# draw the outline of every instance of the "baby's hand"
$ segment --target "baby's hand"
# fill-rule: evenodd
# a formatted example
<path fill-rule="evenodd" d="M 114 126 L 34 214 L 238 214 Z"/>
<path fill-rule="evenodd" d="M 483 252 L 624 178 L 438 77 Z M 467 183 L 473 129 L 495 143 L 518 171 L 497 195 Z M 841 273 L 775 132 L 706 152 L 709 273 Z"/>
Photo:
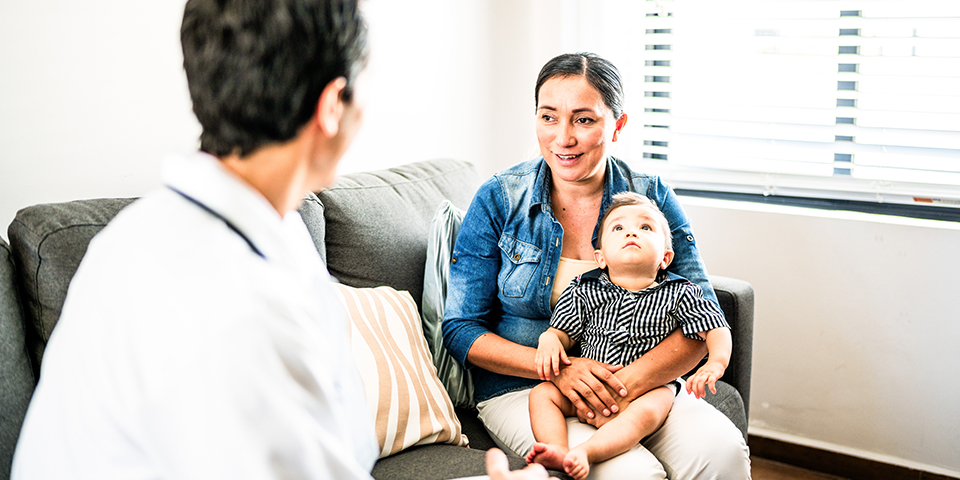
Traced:
<path fill-rule="evenodd" d="M 705 386 L 709 386 L 711 393 L 716 394 L 715 382 L 723 376 L 725 369 L 719 362 L 714 362 L 708 361 L 693 375 L 686 381 L 686 389 L 688 393 L 693 393 L 698 399 L 705 396 Z"/>
<path fill-rule="evenodd" d="M 568 365 L 571 363 L 558 337 L 551 332 L 547 331 L 540 335 L 535 362 L 538 373 L 541 380 L 551 380 L 551 375 L 558 376 L 560 372 L 561 364 Z"/>

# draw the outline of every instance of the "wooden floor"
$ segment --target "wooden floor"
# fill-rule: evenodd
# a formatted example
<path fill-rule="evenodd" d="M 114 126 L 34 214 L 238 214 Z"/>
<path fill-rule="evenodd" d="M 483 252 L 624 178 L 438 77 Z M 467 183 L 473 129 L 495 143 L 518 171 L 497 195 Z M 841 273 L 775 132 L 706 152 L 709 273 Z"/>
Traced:
<path fill-rule="evenodd" d="M 851 480 L 847 478 L 811 471 L 798 467 L 762 458 L 751 455 L 751 474 L 752 480 Z M 558 478 L 570 478 L 561 473 Z"/>
<path fill-rule="evenodd" d="M 842 477 L 835 476 L 807 470 L 797 467 L 753 456 L 751 456 L 751 470 L 752 480 L 847 480 Z"/>

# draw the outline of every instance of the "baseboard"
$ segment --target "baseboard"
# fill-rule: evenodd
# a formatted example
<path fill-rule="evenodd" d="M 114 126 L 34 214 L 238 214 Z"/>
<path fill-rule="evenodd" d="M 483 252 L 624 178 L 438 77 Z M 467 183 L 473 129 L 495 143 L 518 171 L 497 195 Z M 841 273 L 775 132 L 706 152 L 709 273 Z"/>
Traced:
<path fill-rule="evenodd" d="M 751 455 L 770 460 L 814 471 L 856 480 L 957 480 L 957 478 L 923 471 L 815 448 L 750 434 L 747 439 Z"/>

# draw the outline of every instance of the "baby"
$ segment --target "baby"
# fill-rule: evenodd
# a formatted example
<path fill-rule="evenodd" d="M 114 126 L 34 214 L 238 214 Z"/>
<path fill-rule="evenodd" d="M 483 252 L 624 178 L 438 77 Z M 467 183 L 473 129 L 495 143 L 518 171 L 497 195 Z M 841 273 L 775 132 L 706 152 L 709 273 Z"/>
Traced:
<path fill-rule="evenodd" d="M 541 380 L 550 380 L 569 362 L 566 351 L 580 341 L 582 356 L 613 365 L 629 364 L 651 349 L 679 326 L 687 337 L 706 341 L 710 358 L 687 382 L 687 392 L 701 399 L 707 386 L 716 394 L 715 383 L 723 374 L 728 364 L 732 347 L 730 329 L 717 305 L 703 298 L 701 288 L 666 271 L 673 258 L 670 226 L 662 213 L 647 197 L 631 192 L 616 194 L 600 222 L 595 258 L 600 268 L 579 276 L 565 289 L 556 305 L 549 329 L 540 336 L 536 362 Z M 537 442 L 526 458 L 527 462 L 566 472 L 577 480 L 585 479 L 592 464 L 606 460 L 629 450 L 661 426 L 672 407 L 680 384 L 675 381 L 641 395 L 599 429 L 584 443 L 569 450 L 565 417 L 576 416 L 574 405 L 550 382 L 543 382 L 533 389 L 529 398 L 531 424 Z"/>

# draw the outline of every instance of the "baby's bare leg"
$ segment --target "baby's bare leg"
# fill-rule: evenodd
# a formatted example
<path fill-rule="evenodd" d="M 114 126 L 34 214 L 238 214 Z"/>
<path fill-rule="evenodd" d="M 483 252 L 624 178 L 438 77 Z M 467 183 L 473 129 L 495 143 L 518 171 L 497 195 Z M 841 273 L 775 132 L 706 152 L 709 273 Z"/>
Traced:
<path fill-rule="evenodd" d="M 574 406 L 551 382 L 544 382 L 535 387 L 531 392 L 529 398 L 529 405 L 531 424 L 534 436 L 537 441 L 526 457 L 527 463 L 539 463 L 549 468 L 558 470 L 562 469 L 563 460 L 568 451 L 567 432 L 565 417 L 575 415 Z"/>
<path fill-rule="evenodd" d="M 665 386 L 654 389 L 631 402 L 618 416 L 605 424 L 584 443 L 570 450 L 564 459 L 563 467 L 566 472 L 577 480 L 586 478 L 592 464 L 606 460 L 625 452 L 637 445 L 643 438 L 657 430 L 664 422 L 673 405 L 674 391 L 670 388 Z"/>

